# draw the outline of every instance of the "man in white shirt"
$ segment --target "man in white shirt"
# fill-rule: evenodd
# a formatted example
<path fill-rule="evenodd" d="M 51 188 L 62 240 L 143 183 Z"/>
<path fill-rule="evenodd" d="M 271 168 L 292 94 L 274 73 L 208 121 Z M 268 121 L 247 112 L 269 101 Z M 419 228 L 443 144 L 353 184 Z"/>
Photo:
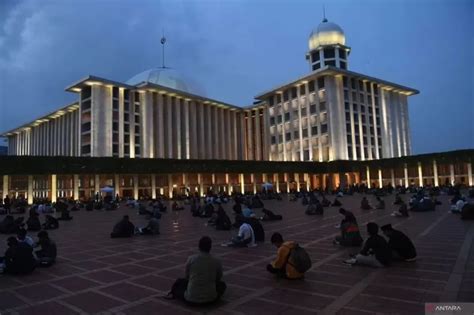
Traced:
<path fill-rule="evenodd" d="M 239 226 L 240 225 L 238 234 L 236 237 L 232 238 L 231 243 L 228 245 L 231 247 L 252 247 L 256 246 L 254 232 L 250 224 L 244 222 L 243 216 L 239 215 L 237 216 L 236 217 L 236 222 Z"/>

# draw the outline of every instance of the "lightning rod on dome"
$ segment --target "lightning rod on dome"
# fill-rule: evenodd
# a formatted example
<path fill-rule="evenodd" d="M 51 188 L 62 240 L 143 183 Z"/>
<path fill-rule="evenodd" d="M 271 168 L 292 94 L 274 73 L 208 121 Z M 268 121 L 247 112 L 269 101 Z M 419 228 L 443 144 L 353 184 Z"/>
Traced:
<path fill-rule="evenodd" d="M 328 20 L 326 18 L 325 10 L 325 6 L 323 3 L 323 22 L 327 22 Z"/>
<path fill-rule="evenodd" d="M 160 40 L 162 47 L 162 67 L 163 69 L 166 68 L 165 65 L 165 47 L 166 39 L 164 33 L 164 29 L 162 33 L 163 34 L 161 40 Z"/>

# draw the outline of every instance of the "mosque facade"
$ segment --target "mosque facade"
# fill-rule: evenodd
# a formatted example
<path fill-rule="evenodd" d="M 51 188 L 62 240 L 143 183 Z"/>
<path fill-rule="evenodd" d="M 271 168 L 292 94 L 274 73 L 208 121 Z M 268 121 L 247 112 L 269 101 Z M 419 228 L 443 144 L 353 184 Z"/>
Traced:
<path fill-rule="evenodd" d="M 314 161 L 321 162 L 337 160 L 371 160 L 407 156 L 411 153 L 410 131 L 408 113 L 408 96 L 419 93 L 417 90 L 348 70 L 350 49 L 346 44 L 344 32 L 339 26 L 325 19 L 310 35 L 307 58 L 310 72 L 306 75 L 259 94 L 252 106 L 240 107 L 206 97 L 200 89 L 186 81 L 173 69 L 163 67 L 147 70 L 122 83 L 94 76 L 89 76 L 67 87 L 66 91 L 77 94 L 77 101 L 53 112 L 3 134 L 9 141 L 8 155 L 39 156 L 54 156 L 225 160 Z"/>

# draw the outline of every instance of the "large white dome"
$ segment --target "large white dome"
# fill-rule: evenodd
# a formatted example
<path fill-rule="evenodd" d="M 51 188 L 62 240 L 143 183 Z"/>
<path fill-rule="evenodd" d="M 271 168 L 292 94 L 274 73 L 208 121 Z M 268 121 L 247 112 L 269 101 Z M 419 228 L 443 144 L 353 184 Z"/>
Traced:
<path fill-rule="evenodd" d="M 329 22 L 325 18 L 322 23 L 320 23 L 318 27 L 311 33 L 309 40 L 309 51 L 313 50 L 320 46 L 339 44 L 341 45 L 345 45 L 345 36 L 343 31 L 341 27 L 335 23 Z"/>
<path fill-rule="evenodd" d="M 189 80 L 184 80 L 181 74 L 177 71 L 173 69 L 169 68 L 153 68 L 142 72 L 129 79 L 126 83 L 130 85 L 137 85 L 141 83 L 146 82 L 163 86 L 188 93 L 197 95 L 204 96 L 204 93 L 201 88 L 200 88 Z"/>

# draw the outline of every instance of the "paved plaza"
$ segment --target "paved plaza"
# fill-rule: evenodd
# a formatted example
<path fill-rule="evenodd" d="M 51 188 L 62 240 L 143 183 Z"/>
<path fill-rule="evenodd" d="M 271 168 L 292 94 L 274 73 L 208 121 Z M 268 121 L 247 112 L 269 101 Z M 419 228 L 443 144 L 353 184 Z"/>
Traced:
<path fill-rule="evenodd" d="M 394 263 L 391 267 L 377 270 L 366 267 L 345 265 L 341 262 L 357 249 L 344 249 L 332 244 L 332 240 L 340 231 L 334 227 L 342 220 L 337 207 L 325 208 L 324 216 L 305 216 L 302 202 L 289 202 L 285 196 L 283 201 L 264 201 L 266 208 L 283 215 L 283 221 L 265 222 L 266 242 L 255 248 L 234 249 L 218 246 L 237 231 L 218 231 L 206 225 L 207 219 L 193 218 L 188 210 L 164 214 L 161 221 L 162 234 L 158 236 L 141 236 L 128 239 L 111 239 L 109 235 L 113 226 L 124 214 L 128 214 L 137 226 L 145 225 L 146 220 L 132 209 L 123 207 L 116 211 L 73 212 L 74 219 L 68 222 L 60 221 L 61 228 L 50 233 L 58 245 L 59 259 L 53 267 L 35 270 L 31 275 L 16 277 L 0 275 L 0 314 L 75 314 L 79 313 L 134 314 L 186 314 L 200 312 L 214 314 L 362 314 L 424 314 L 424 302 L 451 301 L 474 302 L 474 224 L 460 220 L 459 216 L 448 213 L 448 196 L 438 197 L 444 203 L 434 212 L 414 213 L 408 218 L 391 218 L 393 196 L 386 197 L 387 210 L 363 211 L 359 209 L 361 194 L 342 198 L 343 207 L 353 211 L 366 238 L 365 223 L 375 220 L 379 225 L 390 223 L 413 239 L 418 251 L 418 261 L 413 263 Z M 177 301 L 170 301 L 162 298 L 169 290 L 175 279 L 184 275 L 184 265 L 188 256 L 197 252 L 198 239 L 207 234 L 213 239 L 212 253 L 221 259 L 224 267 L 224 279 L 228 286 L 222 301 L 212 307 L 202 308 L 189 307 Z M 275 255 L 275 250 L 269 242 L 271 234 L 276 231 L 281 232 L 286 240 L 296 240 L 305 247 L 312 257 L 313 266 L 302 281 L 276 279 L 264 269 Z M 7 235 L 0 235 L 0 252 L 5 252 Z M 232 204 L 227 204 L 225 208 L 230 216 Z M 369 200 L 374 204 L 375 198 L 370 195 Z"/>

